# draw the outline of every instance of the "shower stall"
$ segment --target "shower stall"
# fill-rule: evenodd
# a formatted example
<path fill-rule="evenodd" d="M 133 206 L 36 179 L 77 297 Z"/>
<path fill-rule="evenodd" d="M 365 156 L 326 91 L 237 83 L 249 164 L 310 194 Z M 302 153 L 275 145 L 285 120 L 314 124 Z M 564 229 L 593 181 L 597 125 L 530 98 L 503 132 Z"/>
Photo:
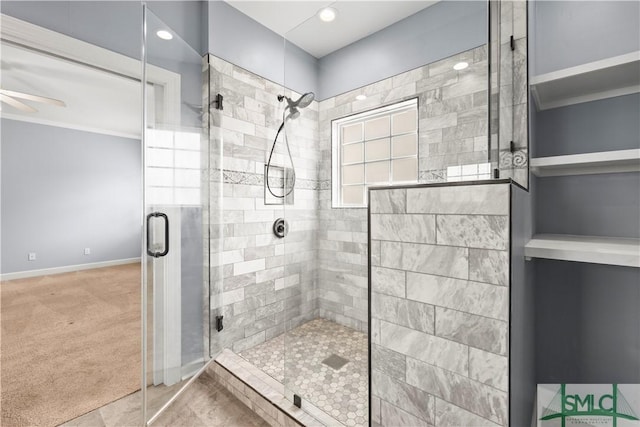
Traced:
<path fill-rule="evenodd" d="M 424 385 L 403 379 L 410 374 L 407 360 L 421 359 L 416 352 L 427 351 L 441 358 L 456 358 L 456 352 L 476 348 L 487 364 L 509 365 L 509 350 L 473 342 L 473 336 L 434 337 L 434 307 L 446 304 L 407 293 L 406 275 L 418 268 L 390 264 L 380 246 L 389 242 L 435 243 L 435 235 L 422 235 L 436 215 L 424 215 L 424 225 L 417 221 L 423 212 L 405 211 L 406 196 L 384 195 L 373 224 L 369 188 L 463 184 L 467 181 L 513 178 L 522 186 L 527 187 L 526 7 L 518 2 L 442 2 L 418 9 L 411 15 L 334 51 L 314 51 L 309 40 L 329 35 L 314 13 L 286 31 L 283 50 L 273 51 L 267 73 L 241 55 L 255 53 L 238 45 L 238 52 L 207 56 L 210 99 L 224 99 L 224 105 L 210 108 L 210 147 L 221 147 L 222 156 L 211 160 L 217 175 L 211 182 L 222 192 L 222 216 L 216 219 L 212 239 L 212 294 L 220 295 L 211 310 L 211 354 L 221 353 L 215 364 L 219 380 L 245 402 L 257 399 L 252 408 L 271 423 L 282 423 L 277 407 L 302 422 L 352 426 L 389 425 L 389 419 L 403 419 L 406 425 L 434 424 L 434 391 L 426 392 Z M 508 386 L 469 376 L 467 358 L 445 368 L 457 373 L 478 399 L 496 399 L 488 414 L 471 404 L 440 395 L 442 402 L 494 425 L 508 425 Z M 512 236 L 503 229 L 508 224 L 510 191 L 505 181 L 494 181 L 501 185 L 501 220 L 488 233 L 499 233 L 503 249 Z M 511 279 L 495 280 L 478 279 L 502 309 L 510 298 L 503 292 Z M 492 317 L 498 331 L 494 338 L 502 344 L 510 327 L 507 310 L 471 314 Z M 220 5 L 214 10 L 244 31 L 241 6 Z M 495 253 L 498 270 L 509 269 L 509 253 Z M 381 324 L 396 326 L 395 334 L 405 342 L 397 345 L 389 341 L 389 328 L 381 330 Z M 436 262 L 450 263 L 474 244 L 456 244 L 465 250 L 450 254 Z M 388 4 L 370 3 L 373 16 L 389 13 Z M 245 390 L 241 383 L 267 397 L 263 402 Z M 508 368 L 496 374 L 504 380 L 509 377 Z M 431 358 L 428 362 L 441 368 L 443 363 Z M 398 235 L 381 237 L 381 230 Z M 429 337 L 431 349 L 421 348 Z M 510 48 L 515 33 L 516 51 Z M 496 388 L 496 395 L 481 393 Z M 487 197 L 497 194 L 489 187 Z M 472 193 L 459 193 L 463 200 Z"/>

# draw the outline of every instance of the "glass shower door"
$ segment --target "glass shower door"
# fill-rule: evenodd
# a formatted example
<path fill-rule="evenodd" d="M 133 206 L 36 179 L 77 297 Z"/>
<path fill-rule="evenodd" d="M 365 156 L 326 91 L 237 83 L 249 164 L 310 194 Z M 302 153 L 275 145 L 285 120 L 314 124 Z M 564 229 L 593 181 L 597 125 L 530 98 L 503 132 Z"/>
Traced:
<path fill-rule="evenodd" d="M 149 10 L 145 8 L 144 74 L 147 82 L 145 86 L 144 159 L 144 230 L 143 245 L 146 257 L 143 268 L 143 356 L 145 407 L 145 421 L 152 419 L 209 359 L 209 279 L 208 268 L 209 238 L 208 137 L 207 126 L 203 125 L 203 69 L 201 56 Z"/>

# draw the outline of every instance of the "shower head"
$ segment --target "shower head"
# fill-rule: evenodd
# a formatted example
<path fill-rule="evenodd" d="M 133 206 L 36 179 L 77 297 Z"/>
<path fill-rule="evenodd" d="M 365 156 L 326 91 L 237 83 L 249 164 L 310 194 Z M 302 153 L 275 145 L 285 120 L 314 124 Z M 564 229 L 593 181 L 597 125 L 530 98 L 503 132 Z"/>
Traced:
<path fill-rule="evenodd" d="M 290 119 L 296 119 L 300 114 L 299 109 L 305 108 L 311 104 L 315 97 L 314 92 L 309 92 L 304 94 L 299 98 L 295 101 L 288 97 L 281 95 L 278 96 L 279 101 L 287 100 L 287 108 L 291 111 L 287 117 Z"/>
<path fill-rule="evenodd" d="M 315 96 L 313 92 L 309 92 L 304 94 L 295 102 L 295 106 L 301 108 L 305 108 L 310 105 L 313 100 L 314 100 Z"/>

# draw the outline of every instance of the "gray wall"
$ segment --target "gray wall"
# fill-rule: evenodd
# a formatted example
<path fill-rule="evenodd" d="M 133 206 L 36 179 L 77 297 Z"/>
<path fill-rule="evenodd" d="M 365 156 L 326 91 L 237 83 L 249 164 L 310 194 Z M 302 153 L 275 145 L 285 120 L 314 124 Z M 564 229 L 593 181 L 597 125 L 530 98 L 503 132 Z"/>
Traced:
<path fill-rule="evenodd" d="M 286 86 L 291 89 L 302 93 L 310 91 L 317 92 L 317 61 L 314 57 L 289 42 L 285 45 L 284 38 L 260 24 L 224 2 L 212 0 L 208 4 L 209 27 L 209 36 L 208 47 L 210 53 L 260 76 L 279 84 L 283 84 L 286 72 Z"/>
<path fill-rule="evenodd" d="M 535 330 L 535 289 L 534 270 L 531 262 L 524 261 L 524 247 L 531 237 L 532 231 L 531 206 L 531 194 L 514 185 L 511 189 L 511 288 L 510 303 L 511 307 L 510 342 L 510 426 L 524 426 L 529 425 L 535 408 L 534 404 L 536 391 Z"/>
<path fill-rule="evenodd" d="M 208 6 L 209 22 L 209 52 L 247 70 L 299 92 L 314 91 L 320 101 L 347 91 L 393 76 L 481 45 L 487 43 L 487 7 L 485 2 L 470 1 L 466 2 L 446 1 L 439 3 L 318 60 L 293 44 L 284 42 L 283 38 L 222 1 L 210 1 Z"/>
<path fill-rule="evenodd" d="M 540 383 L 632 383 L 640 381 L 640 333 L 638 329 L 640 317 L 637 307 L 640 302 L 640 270 L 626 267 L 547 260 L 533 260 L 531 277 L 535 280 L 536 333 L 536 380 Z M 532 5 L 531 40 L 532 74 L 540 74 L 630 52 L 640 49 L 640 3 L 611 1 L 585 2 L 537 2 Z M 544 178 L 533 179 L 531 187 L 535 201 L 534 212 L 536 233 L 558 233 L 620 237 L 640 237 L 640 194 L 640 173 L 625 173 Z M 638 122 L 640 96 L 635 94 L 533 113 L 531 122 L 533 156 L 546 156 L 638 148 L 640 129 Z"/>
<path fill-rule="evenodd" d="M 535 1 L 530 3 L 533 8 L 533 21 L 530 27 L 533 37 L 531 56 L 535 56 L 534 75 L 541 74 L 605 58 L 640 50 L 640 2 L 634 1 Z"/>
<path fill-rule="evenodd" d="M 487 43 L 487 3 L 480 1 L 443 1 L 324 57 L 319 60 L 319 99 L 325 99 L 356 88 L 396 75 Z"/>
<path fill-rule="evenodd" d="M 3 1 L 0 7 L 0 11 L 6 14 L 134 58 L 141 58 L 142 10 L 140 1 Z M 207 24 L 206 17 L 206 4 L 201 1 L 146 1 L 150 9 L 200 54 L 205 54 L 207 42 L 205 37 Z"/>
<path fill-rule="evenodd" d="M 640 365 L 637 358 L 640 353 L 640 312 L 637 305 L 640 300 L 640 269 L 627 267 L 544 260 L 535 260 L 536 288 L 536 346 L 537 382 L 545 383 L 638 383 L 640 379 Z"/>
<path fill-rule="evenodd" d="M 547 233 L 608 236 L 613 237 L 640 237 L 640 174 L 636 173 L 592 175 L 558 177 L 539 179 L 537 184 L 536 227 L 538 233 Z"/>
<path fill-rule="evenodd" d="M 534 157 L 539 157 L 627 149 L 640 148 L 640 120 L 640 93 L 607 99 L 537 112 L 535 124 L 536 134 L 536 143 L 534 147 Z"/>
<path fill-rule="evenodd" d="M 132 1 L 2 1 L 0 9 L 2 13 L 18 18 L 49 29 L 122 54 L 130 57 L 139 59 L 141 55 L 141 46 L 142 8 L 140 2 Z"/>
<path fill-rule="evenodd" d="M 140 226 L 141 163 L 140 144 L 137 140 L 3 119 L 1 138 L 2 162 L 1 166 L 2 244 L 2 273 L 6 273 L 140 257 Z M 37 261 L 27 261 L 28 252 L 37 252 Z M 91 255 L 85 256 L 83 250 L 87 247 L 91 248 Z"/>

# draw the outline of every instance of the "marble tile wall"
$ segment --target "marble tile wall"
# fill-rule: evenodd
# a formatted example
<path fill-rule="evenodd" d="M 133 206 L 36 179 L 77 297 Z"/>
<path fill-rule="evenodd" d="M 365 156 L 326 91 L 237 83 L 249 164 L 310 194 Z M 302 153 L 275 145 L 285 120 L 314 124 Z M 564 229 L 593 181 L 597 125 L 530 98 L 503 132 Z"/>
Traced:
<path fill-rule="evenodd" d="M 407 72 L 319 102 L 319 145 L 321 152 L 319 200 L 318 263 L 318 307 L 321 316 L 361 331 L 366 331 L 368 302 L 367 283 L 367 209 L 345 208 L 331 208 L 331 120 L 417 97 L 419 110 L 419 182 L 446 182 L 446 168 L 450 166 L 487 162 L 488 155 L 487 136 L 488 132 L 487 79 L 487 47 L 482 46 Z M 470 65 L 466 70 L 453 71 L 453 65 L 464 61 Z M 359 101 L 354 98 L 360 94 L 365 94 L 367 99 Z M 405 221 L 411 223 L 412 217 L 405 217 Z M 378 221 L 386 221 L 383 216 Z M 423 235 L 425 239 L 434 237 Z M 417 234 L 411 231 L 408 236 Z"/>
<path fill-rule="evenodd" d="M 317 147 L 318 103 L 314 102 L 294 121 L 289 121 L 286 127 L 296 173 L 296 183 L 293 203 L 285 205 L 266 205 L 264 194 L 264 169 L 276 132 L 282 121 L 284 105 L 277 100 L 277 94 L 297 96 L 289 91 L 283 92 L 283 87 L 209 54 L 211 100 L 218 92 L 224 96 L 223 110 L 210 109 L 210 137 L 212 145 L 221 149 L 211 151 L 212 209 L 218 216 L 212 219 L 211 242 L 211 321 L 215 322 L 215 314 L 224 315 L 224 331 L 211 338 L 211 354 L 218 354 L 223 347 L 239 352 L 284 332 L 285 328 L 293 327 L 318 316 L 315 287 L 317 250 L 318 163 L 321 154 Z M 289 233 L 285 239 L 276 238 L 272 231 L 273 221 L 284 216 L 289 224 Z M 272 165 L 290 166 L 281 133 Z M 223 197 L 212 197 L 217 191 Z"/>
<path fill-rule="evenodd" d="M 374 426 L 508 426 L 509 344 L 509 299 L 510 183 L 370 190 L 371 237 L 372 418 Z"/>
<path fill-rule="evenodd" d="M 322 317 L 363 332 L 368 329 L 367 224 L 366 209 L 331 208 L 331 120 L 355 113 L 417 97 L 419 104 L 419 182 L 446 182 L 446 167 L 455 165 L 487 162 L 487 46 L 481 46 L 350 92 L 310 105 L 288 128 L 297 177 L 294 204 L 283 206 L 264 205 L 263 170 L 269 148 L 282 118 L 283 105 L 275 97 L 284 90 L 280 86 L 213 56 L 209 56 L 212 99 L 219 91 L 225 98 L 225 109 L 211 112 L 211 141 L 221 147 L 222 155 L 210 159 L 219 186 L 211 185 L 211 193 L 222 192 L 222 224 L 212 223 L 212 245 L 211 270 L 211 314 L 219 312 L 225 316 L 224 340 L 211 339 L 212 355 L 224 347 L 241 351 L 283 332 L 286 320 L 296 324 L 315 317 Z M 271 232 L 272 221 L 285 216 L 292 226 L 286 242 L 276 239 Z M 280 141 L 275 164 L 287 164 Z M 463 61 L 470 66 L 463 71 L 453 71 L 453 65 Z M 369 97 L 363 101 L 354 100 L 361 92 Z M 216 210 L 217 199 L 212 198 L 212 211 Z"/>

